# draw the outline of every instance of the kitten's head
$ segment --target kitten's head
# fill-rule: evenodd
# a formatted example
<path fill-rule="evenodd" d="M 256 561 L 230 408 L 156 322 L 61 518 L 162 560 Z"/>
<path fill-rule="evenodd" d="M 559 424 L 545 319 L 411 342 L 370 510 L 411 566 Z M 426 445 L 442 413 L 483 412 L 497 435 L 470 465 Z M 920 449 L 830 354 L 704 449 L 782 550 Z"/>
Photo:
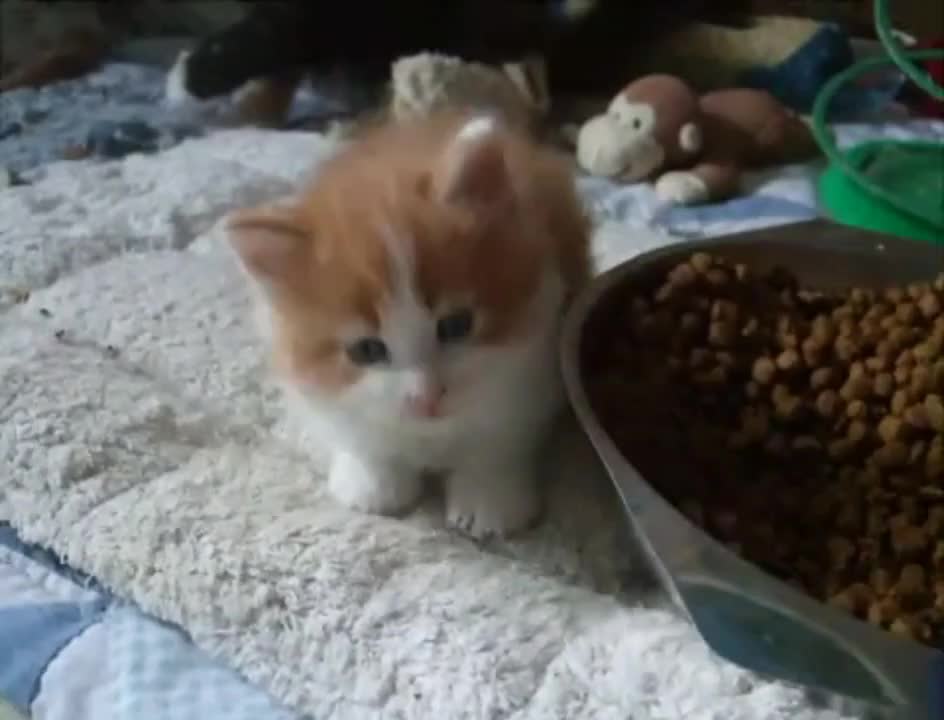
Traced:
<path fill-rule="evenodd" d="M 291 205 L 239 211 L 228 220 L 230 242 L 270 308 L 276 365 L 286 379 L 310 397 L 359 408 L 380 421 L 429 423 L 461 414 L 491 394 L 517 363 L 519 373 L 528 349 L 555 329 L 563 301 L 587 276 L 587 229 L 569 167 L 554 155 L 487 118 L 440 118 L 379 129 L 356 141 L 326 163 L 311 186 Z"/>

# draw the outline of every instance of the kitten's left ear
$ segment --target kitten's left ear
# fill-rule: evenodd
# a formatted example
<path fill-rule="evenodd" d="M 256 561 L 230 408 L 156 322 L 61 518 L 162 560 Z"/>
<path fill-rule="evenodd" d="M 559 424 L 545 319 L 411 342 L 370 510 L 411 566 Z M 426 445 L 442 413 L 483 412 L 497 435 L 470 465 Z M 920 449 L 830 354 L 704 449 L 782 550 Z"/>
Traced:
<path fill-rule="evenodd" d="M 307 235 L 292 207 L 264 206 L 235 212 L 225 220 L 225 228 L 228 240 L 248 274 L 266 289 L 271 290 L 286 286 L 297 273 L 309 243 Z"/>
<path fill-rule="evenodd" d="M 506 147 L 498 119 L 488 116 L 480 116 L 467 121 L 459 130 L 448 145 L 435 185 L 438 196 L 446 202 L 468 204 L 480 207 L 493 206 L 507 199 L 510 191 L 510 181 L 506 156 Z"/>

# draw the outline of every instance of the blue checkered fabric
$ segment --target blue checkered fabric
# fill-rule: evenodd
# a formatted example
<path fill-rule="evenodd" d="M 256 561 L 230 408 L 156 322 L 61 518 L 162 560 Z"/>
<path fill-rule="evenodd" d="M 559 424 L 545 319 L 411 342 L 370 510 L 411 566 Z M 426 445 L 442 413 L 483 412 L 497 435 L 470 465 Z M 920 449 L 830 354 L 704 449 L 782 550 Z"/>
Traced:
<path fill-rule="evenodd" d="M 273 698 L 195 646 L 184 632 L 116 599 L 61 564 L 47 553 L 22 544 L 8 527 L 0 526 L 0 694 L 23 713 L 33 712 L 47 720 L 277 720 L 303 720 L 298 715 L 279 705 Z"/>

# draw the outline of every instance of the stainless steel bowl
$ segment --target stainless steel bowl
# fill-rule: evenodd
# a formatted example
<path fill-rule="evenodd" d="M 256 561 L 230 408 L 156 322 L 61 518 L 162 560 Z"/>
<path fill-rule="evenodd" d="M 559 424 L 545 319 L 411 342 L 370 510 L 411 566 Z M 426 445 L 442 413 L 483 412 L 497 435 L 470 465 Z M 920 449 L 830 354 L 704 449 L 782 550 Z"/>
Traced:
<path fill-rule="evenodd" d="M 702 241 L 684 242 L 641 255 L 603 274 L 576 300 L 567 317 L 562 342 L 562 365 L 569 396 L 581 424 L 610 475 L 640 541 L 665 586 L 715 653 L 751 671 L 808 689 L 813 700 L 871 717 L 904 720 L 944 720 L 944 654 L 871 626 L 819 602 L 743 560 L 686 519 L 655 491 L 614 444 L 589 404 L 581 370 L 583 338 L 589 321 L 604 307 L 613 290 L 665 270 L 699 249 L 760 269 L 782 266 L 794 272 L 804 286 L 815 288 L 878 287 L 929 279 L 944 268 L 944 248 L 815 221 Z"/>

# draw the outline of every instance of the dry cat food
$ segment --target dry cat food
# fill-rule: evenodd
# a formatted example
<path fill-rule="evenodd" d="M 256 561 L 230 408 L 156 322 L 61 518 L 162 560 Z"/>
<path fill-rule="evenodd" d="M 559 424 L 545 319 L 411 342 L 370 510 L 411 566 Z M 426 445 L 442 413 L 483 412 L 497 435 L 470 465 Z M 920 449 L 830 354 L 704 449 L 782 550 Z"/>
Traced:
<path fill-rule="evenodd" d="M 591 401 L 608 433 L 649 481 L 692 521 L 750 561 L 812 595 L 866 621 L 932 646 L 944 647 L 944 273 L 934 281 L 877 291 L 858 287 L 839 294 L 802 289 L 791 274 L 780 269 L 755 275 L 749 268 L 698 253 L 648 285 L 638 284 L 618 291 L 612 304 L 592 320 L 585 360 Z"/>

